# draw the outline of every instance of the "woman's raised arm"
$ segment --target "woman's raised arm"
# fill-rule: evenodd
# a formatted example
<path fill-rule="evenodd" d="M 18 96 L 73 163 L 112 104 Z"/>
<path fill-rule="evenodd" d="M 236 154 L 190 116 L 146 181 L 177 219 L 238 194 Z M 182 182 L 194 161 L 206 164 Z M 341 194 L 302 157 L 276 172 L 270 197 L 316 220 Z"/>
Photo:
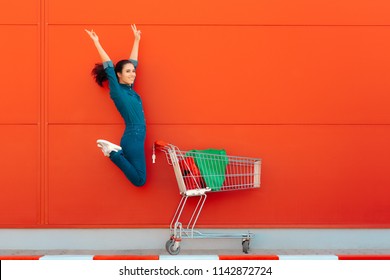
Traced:
<path fill-rule="evenodd" d="M 134 41 L 132 50 L 130 55 L 130 59 L 138 61 L 139 41 L 140 43 L 141 35 L 141 31 L 137 29 L 136 25 L 134 23 L 131 27 L 133 31 L 134 35 Z"/>
<path fill-rule="evenodd" d="M 111 60 L 110 58 L 101 45 L 99 41 L 99 38 L 96 33 L 92 30 L 90 31 L 85 29 L 86 32 L 90 37 L 94 43 L 97 50 L 99 54 L 102 61 L 103 62 L 109 61 Z"/>

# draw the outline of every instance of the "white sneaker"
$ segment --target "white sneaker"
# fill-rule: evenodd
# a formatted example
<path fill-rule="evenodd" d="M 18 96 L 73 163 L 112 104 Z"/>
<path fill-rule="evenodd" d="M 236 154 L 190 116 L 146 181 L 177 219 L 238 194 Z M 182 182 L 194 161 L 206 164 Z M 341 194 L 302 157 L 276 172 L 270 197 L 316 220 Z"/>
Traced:
<path fill-rule="evenodd" d="M 97 139 L 97 146 L 102 149 L 102 151 L 105 156 L 109 157 L 111 152 L 113 151 L 117 152 L 123 149 L 121 147 L 110 142 L 106 140 L 99 139 L 98 141 Z"/>

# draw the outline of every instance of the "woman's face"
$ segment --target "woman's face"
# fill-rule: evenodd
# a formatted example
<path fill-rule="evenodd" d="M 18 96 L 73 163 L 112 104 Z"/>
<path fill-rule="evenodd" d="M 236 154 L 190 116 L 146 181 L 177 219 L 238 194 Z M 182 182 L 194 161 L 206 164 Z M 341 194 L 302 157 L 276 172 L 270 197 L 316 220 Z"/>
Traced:
<path fill-rule="evenodd" d="M 128 63 L 124 65 L 121 73 L 117 73 L 119 79 L 119 83 L 123 84 L 132 85 L 134 82 L 136 76 L 136 72 L 133 64 L 129 63 Z"/>

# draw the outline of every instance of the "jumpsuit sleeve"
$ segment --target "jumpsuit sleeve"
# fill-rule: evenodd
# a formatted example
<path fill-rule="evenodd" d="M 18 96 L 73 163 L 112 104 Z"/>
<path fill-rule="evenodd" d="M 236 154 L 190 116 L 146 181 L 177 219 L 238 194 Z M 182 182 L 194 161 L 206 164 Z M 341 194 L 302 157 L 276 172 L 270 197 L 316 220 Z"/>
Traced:
<path fill-rule="evenodd" d="M 115 72 L 113 62 L 111 61 L 107 61 L 102 63 L 108 79 L 111 97 L 115 97 L 119 94 L 120 90 L 120 86 Z"/>
<path fill-rule="evenodd" d="M 138 61 L 137 60 L 129 59 L 131 61 L 135 68 L 136 69 L 138 65 Z"/>

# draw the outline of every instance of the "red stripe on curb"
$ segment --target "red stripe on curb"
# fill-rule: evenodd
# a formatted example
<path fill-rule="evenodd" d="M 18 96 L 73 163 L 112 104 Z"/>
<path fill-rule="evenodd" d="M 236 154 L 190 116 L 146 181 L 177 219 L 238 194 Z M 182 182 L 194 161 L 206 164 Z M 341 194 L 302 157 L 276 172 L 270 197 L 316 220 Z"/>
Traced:
<path fill-rule="evenodd" d="M 13 255 L 9 256 L 0 256 L 0 260 L 38 260 L 43 256 L 22 256 Z"/>
<path fill-rule="evenodd" d="M 338 255 L 339 260 L 390 260 L 390 255 Z"/>
<path fill-rule="evenodd" d="M 221 255 L 220 257 L 219 255 L 219 260 L 279 260 L 279 257 L 275 255 Z"/>
<path fill-rule="evenodd" d="M 92 260 L 159 260 L 159 255 L 95 255 Z M 276 255 L 218 255 L 219 260 L 279 260 L 279 257 Z M 337 255 L 339 260 L 390 260 L 390 255 Z M 0 260 L 39 260 L 44 256 L 40 255 L 26 255 L 22 256 L 14 255 L 7 255 L 1 256 L 0 254 Z"/>
<path fill-rule="evenodd" d="M 93 260 L 159 260 L 159 256 L 155 255 L 97 255 L 93 257 Z"/>

